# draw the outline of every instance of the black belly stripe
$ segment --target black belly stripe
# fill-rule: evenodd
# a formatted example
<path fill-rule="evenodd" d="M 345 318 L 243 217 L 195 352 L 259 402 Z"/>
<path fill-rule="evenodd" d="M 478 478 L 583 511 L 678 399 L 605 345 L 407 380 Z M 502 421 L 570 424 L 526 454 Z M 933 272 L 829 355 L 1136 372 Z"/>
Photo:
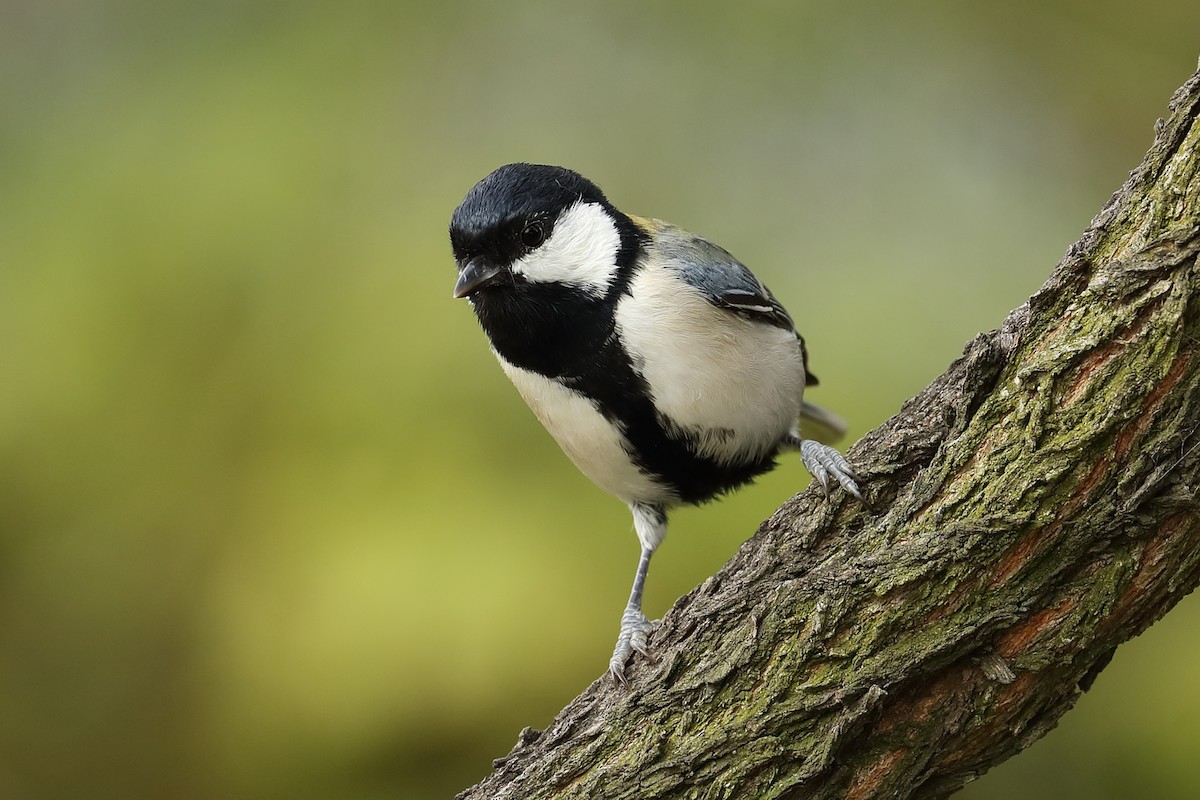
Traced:
<path fill-rule="evenodd" d="M 676 428 L 666 430 L 648 399 L 634 403 L 615 401 L 600 396 L 597 400 L 601 411 L 608 419 L 619 421 L 633 451 L 633 458 L 639 467 L 672 489 L 683 502 L 694 504 L 704 502 L 747 483 L 775 467 L 774 454 L 735 463 L 723 463 L 696 454 L 696 440 Z M 584 389 L 584 394 L 593 395 Z"/>
<path fill-rule="evenodd" d="M 683 503 L 701 503 L 745 484 L 775 467 L 775 453 L 748 457 L 742 462 L 724 463 L 697 454 L 695 436 L 675 426 L 665 426 L 654 407 L 647 382 L 634 368 L 615 334 L 613 304 L 598 301 L 576 289 L 557 284 L 528 284 L 483 290 L 474 297 L 474 306 L 481 324 L 497 352 L 513 365 L 559 381 L 592 400 L 605 418 L 620 428 L 629 443 L 630 459 L 644 472 L 671 489 Z"/>

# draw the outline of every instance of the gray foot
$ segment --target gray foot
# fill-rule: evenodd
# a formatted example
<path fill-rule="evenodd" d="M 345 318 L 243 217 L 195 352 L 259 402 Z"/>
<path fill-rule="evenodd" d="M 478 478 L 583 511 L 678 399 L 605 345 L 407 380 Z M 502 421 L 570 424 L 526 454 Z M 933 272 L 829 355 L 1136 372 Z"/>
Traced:
<path fill-rule="evenodd" d="M 837 450 L 814 440 L 805 439 L 800 442 L 799 446 L 802 462 L 813 477 L 822 488 L 826 496 L 830 495 L 831 477 L 846 491 L 862 501 L 863 499 L 857 483 L 858 478 L 849 464 Z"/>
<path fill-rule="evenodd" d="M 634 652 L 648 657 L 647 637 L 654 628 L 654 623 L 648 620 L 639 608 L 627 607 L 622 617 L 620 630 L 614 651 L 610 659 L 609 670 L 615 681 L 623 685 L 628 683 L 625 674 L 625 665 Z"/>

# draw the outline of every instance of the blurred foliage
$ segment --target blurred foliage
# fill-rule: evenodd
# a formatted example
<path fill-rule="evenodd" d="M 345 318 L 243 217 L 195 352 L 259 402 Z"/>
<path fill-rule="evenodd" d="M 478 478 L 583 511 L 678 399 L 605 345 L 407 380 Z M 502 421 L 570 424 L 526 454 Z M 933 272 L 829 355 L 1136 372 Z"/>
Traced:
<path fill-rule="evenodd" d="M 622 208 L 669 219 L 721 242 L 754 268 L 795 313 L 823 382 L 812 398 L 848 417 L 857 436 L 879 423 L 1034 290 L 1152 141 L 1152 123 L 1196 63 L 1200 8 L 1193 0 L 950 3 L 465 3 L 5 0 L 0 3 L 0 696 L 0 798 L 397 798 L 446 796 L 481 777 L 525 725 L 540 726 L 604 668 L 638 552 L 626 511 L 575 473 L 497 370 L 466 305 L 449 299 L 454 274 L 444 231 L 452 208 L 476 179 L 507 160 L 563 163 L 596 179 Z M 1196 604 L 1192 601 L 1124 650 L 1056 733 L 970 788 L 966 798 L 1194 797 L 1200 784 L 1200 696 L 1194 690 Z M 722 504 L 677 513 L 648 587 L 647 610 L 655 616 L 714 570 L 807 476 L 794 462 Z"/>

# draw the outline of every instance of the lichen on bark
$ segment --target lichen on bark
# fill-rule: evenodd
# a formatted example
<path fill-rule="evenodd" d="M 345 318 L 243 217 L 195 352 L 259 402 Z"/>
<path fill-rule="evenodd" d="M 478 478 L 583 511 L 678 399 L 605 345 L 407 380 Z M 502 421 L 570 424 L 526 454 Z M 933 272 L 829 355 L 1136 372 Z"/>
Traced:
<path fill-rule="evenodd" d="M 629 689 L 599 680 L 571 703 L 544 732 L 527 730 L 491 776 L 459 798 L 941 798 L 1048 732 L 1105 665 L 1116 646 L 1141 632 L 1200 582 L 1200 266 L 1200 78 L 1197 73 L 1177 92 L 1148 154 L 1038 291 L 996 330 L 975 338 L 946 373 L 848 452 L 870 490 L 869 510 L 840 497 L 827 504 L 811 490 L 787 501 L 721 571 L 674 605 L 651 640 L 659 661 L 634 663 Z"/>

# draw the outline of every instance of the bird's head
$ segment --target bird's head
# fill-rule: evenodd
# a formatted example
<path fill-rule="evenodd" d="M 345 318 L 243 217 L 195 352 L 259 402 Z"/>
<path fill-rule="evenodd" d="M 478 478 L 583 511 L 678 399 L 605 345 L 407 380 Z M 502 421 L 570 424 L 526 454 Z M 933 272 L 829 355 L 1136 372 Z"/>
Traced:
<path fill-rule="evenodd" d="M 629 218 L 614 208 L 595 184 L 575 172 L 561 167 L 520 163 L 499 167 L 474 186 L 454 212 L 450 224 L 450 237 L 458 271 L 453 297 L 480 300 L 492 293 L 516 290 L 532 285 L 559 284 L 600 298 L 614 285 L 620 266 L 631 261 L 638 245 L 638 232 Z"/>

